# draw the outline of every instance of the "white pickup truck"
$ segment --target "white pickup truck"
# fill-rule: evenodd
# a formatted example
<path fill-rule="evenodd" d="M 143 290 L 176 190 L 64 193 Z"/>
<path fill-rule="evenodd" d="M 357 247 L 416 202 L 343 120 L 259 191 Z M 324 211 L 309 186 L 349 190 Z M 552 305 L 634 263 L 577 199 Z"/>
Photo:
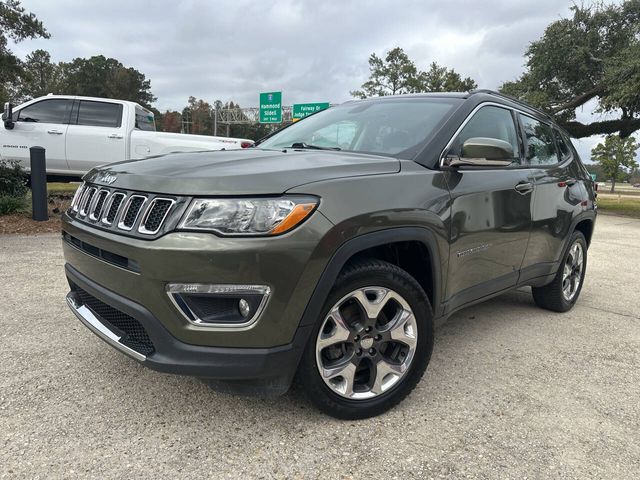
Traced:
<path fill-rule="evenodd" d="M 27 102 L 14 108 L 11 104 L 5 104 L 3 118 L 4 128 L 0 127 L 0 160 L 18 160 L 25 169 L 29 171 L 29 148 L 34 145 L 46 148 L 46 167 L 48 176 L 80 177 L 95 166 L 131 159 L 137 159 L 166 153 L 205 150 L 237 149 L 251 146 L 254 142 L 250 140 L 223 137 L 156 132 L 153 113 L 134 102 L 100 98 L 56 95 L 48 95 Z"/>

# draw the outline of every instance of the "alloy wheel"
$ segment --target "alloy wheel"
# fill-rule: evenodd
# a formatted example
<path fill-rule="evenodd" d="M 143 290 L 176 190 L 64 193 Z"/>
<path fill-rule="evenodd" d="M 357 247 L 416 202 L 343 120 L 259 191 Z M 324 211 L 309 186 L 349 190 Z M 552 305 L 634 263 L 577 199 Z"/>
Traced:
<path fill-rule="evenodd" d="M 582 279 L 582 274 L 584 266 L 584 254 L 582 245 L 578 242 L 576 242 L 571 247 L 563 268 L 562 287 L 562 293 L 565 300 L 569 302 L 573 300 L 580 286 Z"/>
<path fill-rule="evenodd" d="M 333 392 L 348 399 L 361 400 L 376 397 L 387 392 L 405 376 L 415 355 L 418 333 L 416 320 L 412 310 L 407 301 L 395 291 L 384 287 L 370 286 L 355 290 L 341 298 L 331 309 L 323 321 L 316 342 L 316 362 L 320 375 L 324 382 Z"/>

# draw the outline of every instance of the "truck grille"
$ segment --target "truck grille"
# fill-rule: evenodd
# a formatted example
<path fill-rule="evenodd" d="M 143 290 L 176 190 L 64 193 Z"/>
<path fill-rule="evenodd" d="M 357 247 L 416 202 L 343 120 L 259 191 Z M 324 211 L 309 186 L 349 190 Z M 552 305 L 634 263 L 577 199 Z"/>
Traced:
<path fill-rule="evenodd" d="M 151 238 L 164 233 L 176 225 L 180 214 L 186 205 L 187 199 L 183 197 L 167 197 L 150 193 L 134 192 L 92 185 L 84 183 L 79 189 L 68 212 L 70 216 L 99 228 L 113 231 L 117 233 L 144 238 Z"/>

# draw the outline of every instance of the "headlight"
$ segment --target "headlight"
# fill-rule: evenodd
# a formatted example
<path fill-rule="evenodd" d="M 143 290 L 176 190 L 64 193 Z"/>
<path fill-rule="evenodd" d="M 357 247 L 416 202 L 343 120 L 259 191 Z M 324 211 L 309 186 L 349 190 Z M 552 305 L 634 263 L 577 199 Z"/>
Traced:
<path fill-rule="evenodd" d="M 318 204 L 318 199 L 313 197 L 302 197 L 293 196 L 277 198 L 240 198 L 234 199 L 200 198 L 194 199 L 178 227 L 185 230 L 203 230 L 216 232 L 223 235 L 276 235 L 289 231 L 298 225 L 313 212 Z"/>

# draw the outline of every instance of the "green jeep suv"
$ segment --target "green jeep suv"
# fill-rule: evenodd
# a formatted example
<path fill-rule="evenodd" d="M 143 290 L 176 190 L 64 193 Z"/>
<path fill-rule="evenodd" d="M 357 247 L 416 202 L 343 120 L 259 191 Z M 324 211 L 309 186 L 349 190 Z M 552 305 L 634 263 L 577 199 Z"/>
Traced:
<path fill-rule="evenodd" d="M 296 378 L 320 410 L 340 418 L 362 418 L 380 414 L 406 397 L 420 380 L 430 359 L 436 326 L 455 311 L 519 286 L 529 285 L 539 306 L 559 312 L 570 310 L 580 295 L 596 213 L 594 185 L 566 134 L 545 114 L 494 92 L 478 91 L 469 93 L 393 96 L 346 103 L 309 116 L 244 150 L 183 153 L 107 165 L 89 172 L 62 221 L 65 269 L 70 287 L 67 303 L 83 324 L 114 348 L 154 370 L 200 377 L 216 387 L 254 394 L 284 394 Z"/>

